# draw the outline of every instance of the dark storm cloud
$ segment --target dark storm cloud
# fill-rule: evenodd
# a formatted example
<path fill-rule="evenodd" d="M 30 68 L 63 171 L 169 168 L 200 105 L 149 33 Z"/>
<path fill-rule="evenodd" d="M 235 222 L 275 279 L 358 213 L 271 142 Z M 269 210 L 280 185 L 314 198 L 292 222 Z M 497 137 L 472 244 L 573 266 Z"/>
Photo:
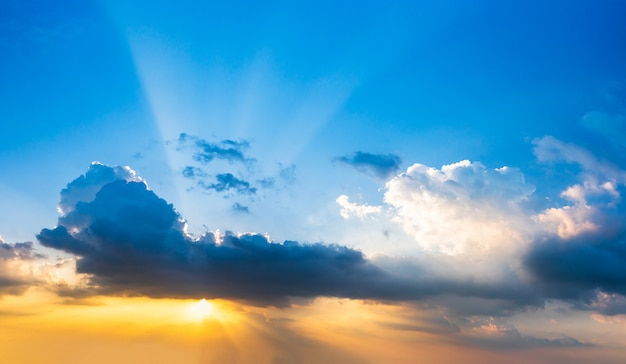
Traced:
<path fill-rule="evenodd" d="M 610 234 L 605 231 L 587 233 L 577 237 L 569 239 L 552 238 L 535 243 L 532 249 L 525 258 L 524 262 L 528 270 L 535 276 L 536 283 L 547 297 L 578 301 L 583 306 L 606 314 L 617 313 L 626 313 L 626 300 L 616 299 L 603 305 L 597 302 L 598 293 L 612 294 L 622 296 L 626 295 L 626 231 Z"/>
<path fill-rule="evenodd" d="M 232 191 L 236 192 L 240 194 L 256 194 L 256 188 L 252 187 L 249 182 L 236 178 L 233 174 L 229 173 L 225 173 L 216 175 L 217 182 L 207 185 L 203 183 L 200 183 L 200 186 L 206 189 L 212 189 L 218 192 L 227 192 Z"/>
<path fill-rule="evenodd" d="M 227 233 L 218 244 L 211 233 L 197 241 L 192 239 L 183 232 L 184 224 L 172 206 L 147 189 L 144 183 L 119 180 L 105 185 L 91 202 L 79 202 L 71 212 L 59 219 L 59 225 L 54 229 L 43 229 L 37 237 L 42 245 L 63 250 L 78 255 L 77 272 L 93 274 L 92 283 L 98 293 L 115 294 L 138 294 L 156 297 L 224 297 L 260 303 L 285 304 L 290 296 L 300 297 L 331 296 L 367 298 L 389 295 L 401 296 L 406 287 L 391 280 L 389 275 L 366 260 L 360 252 L 342 246 L 317 244 L 305 245 L 294 242 L 274 243 L 259 235 L 249 234 L 238 236 Z"/>
<path fill-rule="evenodd" d="M 226 139 L 216 143 L 212 143 L 200 138 L 183 133 L 181 133 L 178 140 L 179 145 L 185 145 L 192 144 L 196 150 L 193 156 L 193 159 L 198 162 L 205 164 L 209 163 L 217 159 L 225 160 L 231 163 L 238 162 L 244 163 L 253 161 L 253 159 L 246 157 L 244 152 L 249 146 L 249 142 L 244 140 L 236 141 Z"/>
<path fill-rule="evenodd" d="M 334 158 L 333 161 L 336 161 L 348 164 L 360 171 L 383 179 L 395 174 L 400 169 L 401 160 L 399 156 L 391 154 L 374 154 L 358 151 L 351 155 Z"/>

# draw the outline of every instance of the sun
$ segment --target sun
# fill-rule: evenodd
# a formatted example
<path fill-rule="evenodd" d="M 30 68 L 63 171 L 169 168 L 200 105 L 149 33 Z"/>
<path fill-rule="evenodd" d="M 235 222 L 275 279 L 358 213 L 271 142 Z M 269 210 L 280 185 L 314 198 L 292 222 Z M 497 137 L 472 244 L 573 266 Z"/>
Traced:
<path fill-rule="evenodd" d="M 195 321 L 202 321 L 206 318 L 215 316 L 215 309 L 212 303 L 209 302 L 205 299 L 201 299 L 201 300 L 188 306 L 187 311 L 189 318 Z"/>

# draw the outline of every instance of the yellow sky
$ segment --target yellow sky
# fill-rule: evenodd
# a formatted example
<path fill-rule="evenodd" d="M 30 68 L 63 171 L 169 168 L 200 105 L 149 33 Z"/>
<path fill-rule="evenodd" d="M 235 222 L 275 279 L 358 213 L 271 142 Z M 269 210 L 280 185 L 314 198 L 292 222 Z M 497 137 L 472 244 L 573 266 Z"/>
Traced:
<path fill-rule="evenodd" d="M 225 301 L 101 297 L 79 302 L 69 302 L 50 293 L 33 289 L 23 296 L 5 296 L 0 302 L 0 364 L 41 363 L 258 363 L 481 363 L 489 362 L 531 363 L 539 359 L 548 362 L 568 362 L 574 359 L 603 357 L 607 361 L 618 362 L 625 354 L 603 348 L 581 348 L 530 350 L 492 350 L 463 345 L 457 334 L 435 334 L 427 321 L 421 319 L 419 310 L 410 307 L 342 299 L 322 298 L 281 309 L 252 307 Z"/>

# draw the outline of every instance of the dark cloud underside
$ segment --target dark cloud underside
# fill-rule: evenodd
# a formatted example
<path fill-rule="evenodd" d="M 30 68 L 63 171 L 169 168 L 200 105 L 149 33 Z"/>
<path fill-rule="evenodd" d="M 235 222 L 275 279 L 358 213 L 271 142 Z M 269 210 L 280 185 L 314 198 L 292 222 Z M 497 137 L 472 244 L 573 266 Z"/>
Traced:
<path fill-rule="evenodd" d="M 77 272 L 93 274 L 92 282 L 97 293 L 114 294 L 138 294 L 156 297 L 224 297 L 262 303 L 285 304 L 290 296 L 304 297 L 329 296 L 368 298 L 403 296 L 406 285 L 395 281 L 386 273 L 366 260 L 360 252 L 342 246 L 317 244 L 305 245 L 294 242 L 274 243 L 260 235 L 248 234 L 240 236 L 226 233 L 219 245 L 212 234 L 206 235 L 196 242 L 183 232 L 184 224 L 172 206 L 147 189 L 144 183 L 138 182 L 117 181 L 103 186 L 91 203 L 79 202 L 73 211 L 62 217 L 56 229 L 43 229 L 37 237 L 42 245 L 63 250 L 78 255 Z"/>
<path fill-rule="evenodd" d="M 482 284 L 471 280 L 464 282 L 436 278 L 426 271 L 414 270 L 409 273 L 391 259 L 385 263 L 386 270 L 366 259 L 360 251 L 338 245 L 308 244 L 286 241 L 282 244 L 269 241 L 263 235 L 253 234 L 215 236 L 209 233 L 198 239 L 193 239 L 185 233 L 185 223 L 172 206 L 148 189 L 143 182 L 120 180 L 103 185 L 91 202 L 79 201 L 62 216 L 55 229 L 43 229 L 37 237 L 42 245 L 78 255 L 77 272 L 91 274 L 91 287 L 89 292 L 76 292 L 72 294 L 111 294 L 198 298 L 220 297 L 262 304 L 284 305 L 293 297 L 313 298 L 319 296 L 328 296 L 395 301 L 419 300 L 440 295 L 470 297 L 479 297 L 491 303 L 494 311 L 541 304 L 527 287 L 512 287 L 511 281 L 504 284 Z"/>
<path fill-rule="evenodd" d="M 608 236 L 598 233 L 585 234 L 575 238 L 565 240 L 556 238 L 536 243 L 533 248 L 525 258 L 524 262 L 530 272 L 534 275 L 545 294 L 549 297 L 568 300 L 592 300 L 597 294 L 597 290 L 611 294 L 626 295 L 626 234 L 622 232 Z M 626 314 L 626 304 L 619 310 Z"/>

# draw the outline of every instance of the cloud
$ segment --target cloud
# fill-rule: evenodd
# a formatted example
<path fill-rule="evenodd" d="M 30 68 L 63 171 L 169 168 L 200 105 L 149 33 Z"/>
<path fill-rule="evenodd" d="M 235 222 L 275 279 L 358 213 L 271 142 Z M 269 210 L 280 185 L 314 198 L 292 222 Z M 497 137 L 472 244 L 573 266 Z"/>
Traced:
<path fill-rule="evenodd" d="M 283 166 L 280 162 L 279 164 L 279 173 L 278 175 L 281 180 L 288 184 L 295 182 L 296 178 L 296 167 L 293 163 L 286 166 Z"/>
<path fill-rule="evenodd" d="M 244 140 L 236 140 L 225 139 L 218 142 L 210 142 L 204 139 L 184 133 L 181 133 L 177 143 L 177 151 L 191 151 L 191 159 L 188 164 L 180 169 L 183 177 L 194 182 L 194 184 L 204 190 L 212 190 L 219 193 L 235 193 L 245 195 L 256 195 L 257 201 L 266 197 L 265 193 L 257 195 L 258 189 L 279 191 L 284 187 L 294 182 L 296 178 L 295 173 L 295 164 L 284 165 L 276 161 L 276 169 L 273 174 L 269 176 L 262 171 L 262 165 L 255 159 L 246 154 L 251 142 Z M 212 164 L 209 174 L 208 164 Z M 189 188 L 189 192 L 195 188 Z"/>
<path fill-rule="evenodd" d="M 179 146 L 187 146 L 190 142 L 196 151 L 193 156 L 194 160 L 203 164 L 207 164 L 217 159 L 224 160 L 232 163 L 237 162 L 242 163 L 246 163 L 254 161 L 253 159 L 246 157 L 244 152 L 249 146 L 249 142 L 245 140 L 235 141 L 227 139 L 221 141 L 217 143 L 212 143 L 200 138 L 183 133 L 181 133 L 178 140 Z"/>
<path fill-rule="evenodd" d="M 381 206 L 371 206 L 366 204 L 360 205 L 349 201 L 349 197 L 346 195 L 341 195 L 335 200 L 341 207 L 340 214 L 344 219 L 348 219 L 351 217 L 356 217 L 362 220 L 370 216 L 379 214 L 383 211 Z"/>
<path fill-rule="evenodd" d="M 38 283 L 33 272 L 33 261 L 37 258 L 41 258 L 33 251 L 33 245 L 31 242 L 10 244 L 5 243 L 0 237 L 0 297 L 6 294 L 15 295 L 19 295 L 23 293 L 29 288 Z"/>
<path fill-rule="evenodd" d="M 575 144 L 563 142 L 551 136 L 544 136 L 544 137 L 533 140 L 534 147 L 533 152 L 540 162 L 550 163 L 562 162 L 579 165 L 585 170 L 584 177 L 591 178 L 600 176 L 606 179 L 617 181 L 626 181 L 626 172 L 622 170 L 617 166 L 608 162 L 597 159 L 591 152 Z"/>
<path fill-rule="evenodd" d="M 611 225 L 605 220 L 602 225 L 616 228 L 595 230 L 565 239 L 557 235 L 533 230 L 534 237 L 523 236 L 519 222 L 532 224 L 531 213 L 520 206 L 533 190 L 519 170 L 508 167 L 489 169 L 477 162 L 463 161 L 437 169 L 417 164 L 388 182 L 384 200 L 395 213 L 394 218 L 416 236 L 417 244 L 432 244 L 432 254 L 411 258 L 377 256 L 368 259 L 358 250 L 334 244 L 304 244 L 292 241 L 274 242 L 263 234 L 207 233 L 197 238 L 186 233 L 186 222 L 169 203 L 158 197 L 131 169 L 92 164 L 86 174 L 68 184 L 62 197 L 63 211 L 54 229 L 42 229 L 37 237 L 40 244 L 76 255 L 76 272 L 87 276 L 87 285 L 78 287 L 63 286 L 63 294 L 79 297 L 98 294 L 185 298 L 223 298 L 261 305 L 286 306 L 294 298 L 310 299 L 325 296 L 393 302 L 414 302 L 445 312 L 450 322 L 466 329 L 461 318 L 470 316 L 505 317 L 533 307 L 543 307 L 546 298 L 564 300 L 578 308 L 608 315 L 625 312 L 626 260 L 623 219 L 616 218 Z M 348 215 L 365 217 L 380 212 L 383 207 L 353 204 L 344 196 L 338 200 Z M 460 251 L 446 252 L 437 244 L 443 240 L 455 243 Z M 233 209 L 245 213 L 247 206 L 235 203 Z M 473 269 L 492 265 L 483 272 Z M 543 344 L 560 345 L 559 340 Z M 94 186 L 102 186 L 94 194 Z"/>
<path fill-rule="evenodd" d="M 560 237 L 565 239 L 601 229 L 607 219 L 607 213 L 615 209 L 621 200 L 620 190 L 626 182 L 626 172 L 614 165 L 597 159 L 594 155 L 585 149 L 573 144 L 565 143 L 551 136 L 547 136 L 533 141 L 535 154 L 540 161 L 548 163 L 561 163 L 577 165 L 582 169 L 577 177 L 579 182 L 567 187 L 560 195 L 569 205 L 558 207 L 549 208 L 534 217 L 547 229 L 554 232 Z"/>
<path fill-rule="evenodd" d="M 199 184 L 206 189 L 212 189 L 218 192 L 225 192 L 234 191 L 240 194 L 246 194 L 251 195 L 256 194 L 256 188 L 250 186 L 249 182 L 239 179 L 230 173 L 225 173 L 216 175 L 217 182 L 206 186 L 203 182 Z"/>
<path fill-rule="evenodd" d="M 243 205 L 239 203 L 236 203 L 232 205 L 233 211 L 240 213 L 249 213 L 249 209 L 248 206 Z"/>
<path fill-rule="evenodd" d="M 109 167 L 104 165 L 99 162 L 93 162 L 89 167 L 87 172 L 67 185 L 67 187 L 61 191 L 61 199 L 58 205 L 58 209 L 60 213 L 65 214 L 70 212 L 78 201 L 91 200 L 100 189 L 104 185 L 117 180 L 136 181 L 143 181 L 135 172 L 128 167 L 118 167 L 120 166 Z"/>
<path fill-rule="evenodd" d="M 358 151 L 351 155 L 334 158 L 333 161 L 341 162 L 352 166 L 361 172 L 383 179 L 385 179 L 396 173 L 400 169 L 401 160 L 399 156 L 392 154 L 374 154 Z"/>
<path fill-rule="evenodd" d="M 555 138 L 548 136 L 534 141 L 535 147 L 534 152 L 540 160 L 552 163 L 562 163 L 576 165 L 580 168 L 577 178 L 577 182 L 565 188 L 560 195 L 569 205 L 550 208 L 536 215 L 535 219 L 545 228 L 546 235 L 538 235 L 523 259 L 524 264 L 545 296 L 573 302 L 578 308 L 592 310 L 605 314 L 626 313 L 626 221 L 626 210 L 623 206 L 621 196 L 626 186 L 626 172 L 615 165 L 598 160 L 592 153 L 578 146 L 562 142 Z"/>
<path fill-rule="evenodd" d="M 411 165 L 405 173 L 400 174 L 387 182 L 384 201 L 394 209 L 393 220 L 400 224 L 409 235 L 413 236 L 418 245 L 428 252 L 451 255 L 466 254 L 480 255 L 487 252 L 515 250 L 528 239 L 525 231 L 529 224 L 522 209 L 521 205 L 534 190 L 534 186 L 526 183 L 524 175 L 517 169 L 508 167 L 489 169 L 479 162 L 470 162 L 466 160 L 445 166 L 439 169 L 420 164 Z"/>
<path fill-rule="evenodd" d="M 553 347 L 560 348 L 583 347 L 590 347 L 594 346 L 593 344 L 585 343 L 568 336 L 549 338 L 540 338 L 522 334 L 512 325 L 498 325 L 491 317 L 487 322 L 473 328 L 473 335 L 467 335 L 462 338 L 462 343 L 466 345 L 475 346 L 495 350 L 527 349 L 534 348 L 546 348 Z"/>
<path fill-rule="evenodd" d="M 234 234 L 216 235 L 209 233 L 195 240 L 185 233 L 185 223 L 172 206 L 148 189 L 143 182 L 118 180 L 104 185 L 91 201 L 78 201 L 69 212 L 59 218 L 58 226 L 53 229 L 43 229 L 37 237 L 42 245 L 77 255 L 77 272 L 90 274 L 93 292 L 105 294 L 137 294 L 155 297 L 222 297 L 283 305 L 292 296 L 299 297 L 332 296 L 363 298 L 403 296 L 407 286 L 394 281 L 389 275 L 365 259 L 361 252 L 337 245 L 307 244 L 287 241 L 281 244 L 272 242 L 258 234 Z M 81 180 L 90 179 L 86 174 Z"/>
<path fill-rule="evenodd" d="M 277 243 L 260 234 L 207 233 L 195 239 L 186 232 L 186 223 L 171 204 L 160 198 L 141 181 L 129 181 L 122 179 L 105 184 L 94 196 L 85 200 L 72 196 L 76 204 L 59 218 L 57 228 L 42 229 L 37 238 L 42 245 L 77 255 L 76 271 L 88 275 L 88 288 L 65 292 L 76 296 L 95 294 L 130 295 L 143 295 L 152 297 L 223 298 L 244 301 L 262 305 L 287 305 L 292 297 L 312 298 L 326 296 L 387 301 L 403 301 L 436 300 L 443 295 L 452 299 L 477 297 L 494 303 L 492 312 L 540 304 L 530 288 L 521 285 L 519 281 L 482 282 L 470 277 L 466 278 L 435 276 L 428 266 L 415 262 L 401 261 L 391 258 L 369 261 L 360 251 L 334 244 L 303 244 L 292 241 Z M 98 179 L 98 175 L 89 174 L 80 179 Z"/>
<path fill-rule="evenodd" d="M 191 166 L 186 166 L 182 171 L 182 175 L 186 178 L 193 179 L 197 177 L 205 177 L 208 175 L 200 168 L 199 168 Z"/>
<path fill-rule="evenodd" d="M 622 230 L 616 233 L 591 232 L 567 239 L 557 237 L 536 242 L 524 259 L 524 263 L 536 279 L 536 283 L 547 297 L 580 302 L 584 307 L 604 313 L 617 312 L 626 313 L 626 300 L 616 298 L 611 301 L 607 300 L 608 294 L 626 295 L 626 231 Z"/>

